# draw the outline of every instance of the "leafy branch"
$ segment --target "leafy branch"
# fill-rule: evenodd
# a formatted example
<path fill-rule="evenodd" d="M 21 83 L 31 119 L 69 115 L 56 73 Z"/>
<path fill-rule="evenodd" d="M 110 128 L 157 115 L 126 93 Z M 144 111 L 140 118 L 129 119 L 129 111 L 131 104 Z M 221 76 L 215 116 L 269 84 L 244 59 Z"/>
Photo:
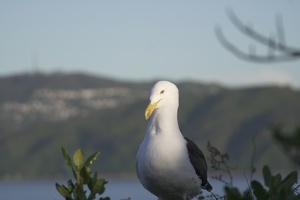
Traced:
<path fill-rule="evenodd" d="M 102 178 L 98 178 L 98 174 L 95 172 L 93 176 L 91 176 L 91 170 L 90 165 L 96 160 L 100 153 L 101 152 L 96 152 L 87 158 L 87 159 L 84 163 L 84 154 L 81 149 L 77 149 L 73 155 L 73 161 L 70 157 L 66 150 L 62 146 L 62 153 L 68 166 L 70 167 L 76 180 L 75 185 L 71 179 L 68 182 L 67 186 L 56 183 L 56 188 L 61 195 L 67 200 L 94 200 L 97 194 L 102 195 L 105 190 L 104 185 L 108 182 Z M 110 200 L 110 197 L 100 197 L 99 200 Z M 90 191 L 88 195 L 86 189 L 87 187 Z"/>
<path fill-rule="evenodd" d="M 210 162 L 213 169 L 223 172 L 226 172 L 229 176 L 230 181 L 226 181 L 221 174 L 212 178 L 216 179 L 225 184 L 224 190 L 226 195 L 222 196 L 213 194 L 209 199 L 222 200 L 224 199 L 229 200 L 283 200 L 281 199 L 290 200 L 300 200 L 300 195 L 298 191 L 300 186 L 299 184 L 297 185 L 298 176 L 297 171 L 293 171 L 288 174 L 284 179 L 281 174 L 272 175 L 270 168 L 266 164 L 262 170 L 263 179 L 264 183 L 263 184 L 256 180 L 251 180 L 250 181 L 250 185 L 246 176 L 245 176 L 249 187 L 245 191 L 241 191 L 238 187 L 233 186 L 233 180 L 231 171 L 233 168 L 228 166 L 229 156 L 225 153 L 220 152 L 217 148 L 213 146 L 208 142 L 207 147 L 210 154 L 208 161 Z M 254 171 L 254 167 L 252 162 L 251 165 L 251 175 Z M 253 138 L 253 144 L 256 149 L 255 143 Z"/>

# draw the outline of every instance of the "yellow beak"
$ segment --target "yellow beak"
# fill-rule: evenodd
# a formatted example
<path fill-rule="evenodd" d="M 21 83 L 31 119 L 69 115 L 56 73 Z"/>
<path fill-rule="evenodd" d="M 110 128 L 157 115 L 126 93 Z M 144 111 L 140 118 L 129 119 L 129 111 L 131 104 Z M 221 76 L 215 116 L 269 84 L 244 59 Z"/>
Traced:
<path fill-rule="evenodd" d="M 156 108 L 159 101 L 156 102 L 152 104 L 150 103 L 152 102 L 150 102 L 145 111 L 145 117 L 147 121 L 151 116 L 153 112 Z"/>

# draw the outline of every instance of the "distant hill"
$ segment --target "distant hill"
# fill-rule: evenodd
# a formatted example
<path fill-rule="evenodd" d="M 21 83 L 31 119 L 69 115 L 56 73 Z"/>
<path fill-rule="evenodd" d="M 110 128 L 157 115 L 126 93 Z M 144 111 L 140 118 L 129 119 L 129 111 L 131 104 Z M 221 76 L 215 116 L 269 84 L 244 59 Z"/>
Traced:
<path fill-rule="evenodd" d="M 27 74 L 0 78 L 0 155 L 4 155 L 1 160 L 0 169 L 0 177 L 23 177 L 27 178 L 38 177 L 50 177 L 64 175 L 66 167 L 60 151 L 62 145 L 72 153 L 76 148 L 82 148 L 86 154 L 101 150 L 101 156 L 95 164 L 95 170 L 104 173 L 133 173 L 137 149 L 144 136 L 147 122 L 144 118 L 144 110 L 148 103 L 147 94 L 152 82 L 137 83 L 129 82 L 123 82 L 100 77 L 95 77 L 77 73 L 79 74 Z M 183 134 L 195 141 L 207 156 L 206 145 L 208 141 L 221 150 L 229 154 L 233 166 L 237 166 L 239 170 L 249 169 L 251 156 L 253 151 L 252 141 L 254 137 L 257 145 L 255 163 L 259 168 L 266 163 L 277 169 L 289 169 L 292 165 L 273 140 L 268 130 L 271 124 L 282 123 L 286 129 L 291 129 L 300 124 L 300 92 L 289 88 L 269 87 L 261 87 L 238 89 L 230 89 L 215 85 L 210 85 L 193 82 L 179 82 L 178 85 L 180 92 L 179 123 Z"/>

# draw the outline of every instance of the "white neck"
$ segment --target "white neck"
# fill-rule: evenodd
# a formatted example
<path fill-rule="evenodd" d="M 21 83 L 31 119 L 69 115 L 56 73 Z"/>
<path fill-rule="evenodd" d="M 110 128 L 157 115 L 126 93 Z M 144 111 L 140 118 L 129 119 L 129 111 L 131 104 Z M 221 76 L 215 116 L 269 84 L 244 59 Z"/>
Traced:
<path fill-rule="evenodd" d="M 174 134 L 176 133 L 180 133 L 180 131 L 178 125 L 177 114 L 178 106 L 170 105 L 168 106 L 164 106 L 159 108 L 154 111 L 150 119 L 147 130 L 148 130 L 149 133 L 154 134 L 159 134 L 163 132 L 166 133 L 170 133 Z"/>

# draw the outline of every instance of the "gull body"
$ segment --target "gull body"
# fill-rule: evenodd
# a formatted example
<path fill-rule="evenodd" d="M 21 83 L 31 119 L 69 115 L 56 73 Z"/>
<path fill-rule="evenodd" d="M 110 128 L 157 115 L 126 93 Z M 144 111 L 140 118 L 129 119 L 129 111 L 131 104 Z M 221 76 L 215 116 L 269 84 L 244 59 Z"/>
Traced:
<path fill-rule="evenodd" d="M 150 118 L 145 136 L 138 151 L 136 161 L 136 169 L 139 180 L 146 189 L 158 197 L 159 200 L 187 200 L 191 199 L 200 193 L 202 188 L 206 189 L 210 191 L 212 187 L 207 181 L 207 165 L 203 154 L 197 146 L 190 140 L 182 135 L 178 125 L 177 114 L 179 103 L 179 93 L 177 87 L 173 83 L 166 81 L 159 81 L 154 85 L 150 91 L 150 102 L 145 113 L 146 119 Z"/>

